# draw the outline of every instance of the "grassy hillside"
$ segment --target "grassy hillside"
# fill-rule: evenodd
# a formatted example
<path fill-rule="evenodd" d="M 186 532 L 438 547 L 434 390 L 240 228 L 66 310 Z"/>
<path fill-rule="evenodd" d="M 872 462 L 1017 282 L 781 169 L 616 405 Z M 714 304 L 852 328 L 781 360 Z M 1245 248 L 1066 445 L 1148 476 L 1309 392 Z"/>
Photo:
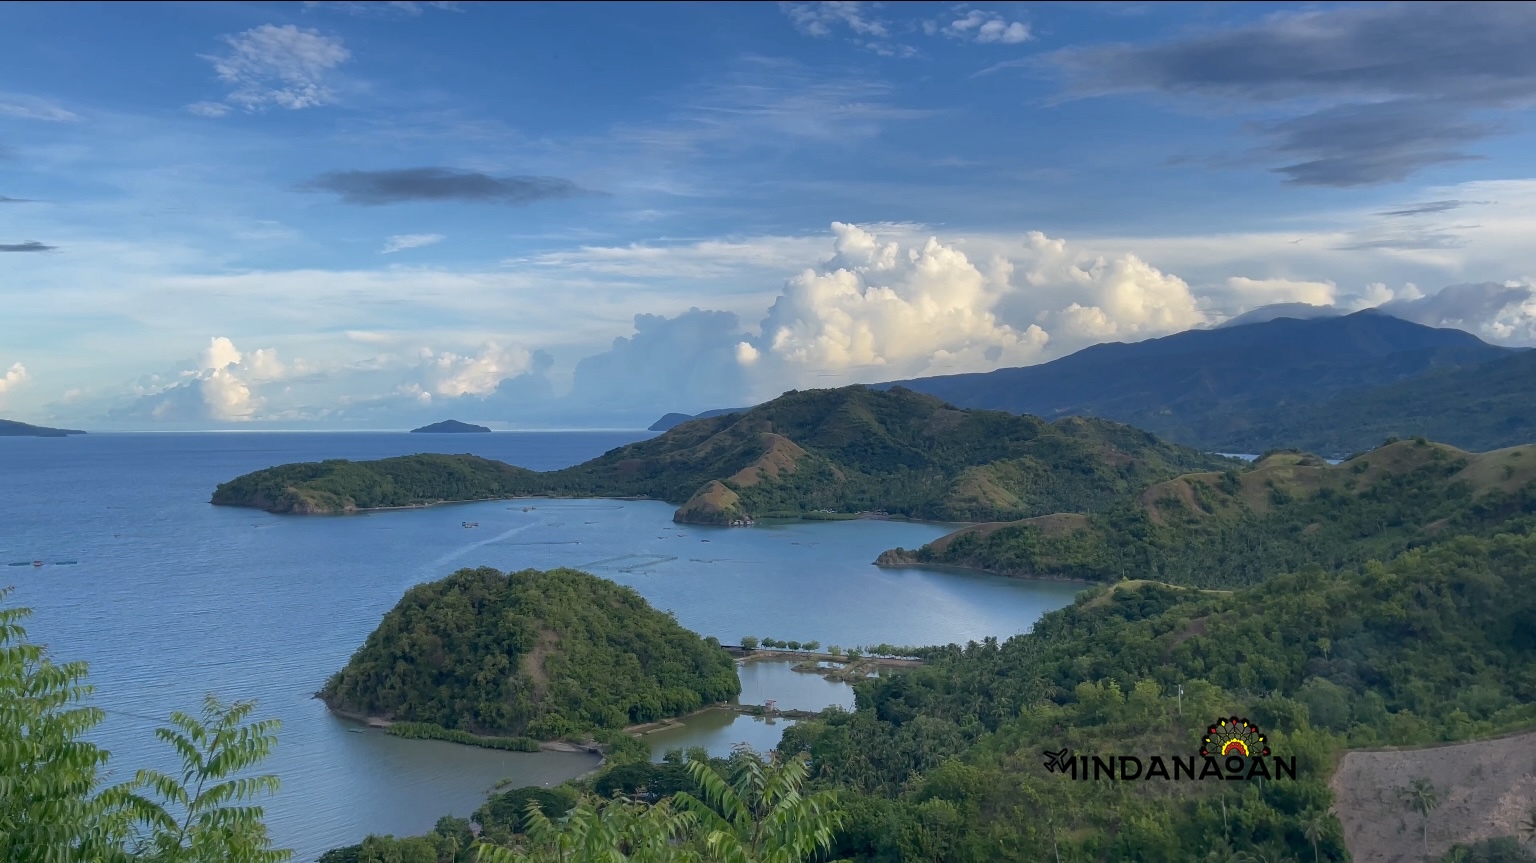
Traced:
<path fill-rule="evenodd" d="M 410 589 L 343 669 L 326 684 L 320 695 L 333 710 L 489 735 L 521 735 L 549 739 L 679 715 L 736 696 L 741 691 L 733 660 L 713 639 L 702 639 L 647 603 L 637 592 L 580 571 L 565 569 L 506 573 L 485 568 L 460 571 L 443 580 Z"/>
<path fill-rule="evenodd" d="M 880 557 L 881 564 L 934 563 L 964 566 L 1007 575 L 1067 576 L 1102 582 L 1137 577 L 1204 588 L 1254 584 L 1272 573 L 1315 563 L 1331 570 L 1398 553 L 1452 534 L 1485 535 L 1536 515 L 1536 445 L 1475 454 L 1421 440 L 1392 443 L 1332 467 L 1314 456 L 1290 452 L 1272 454 L 1244 470 L 1194 473 L 1152 485 L 1133 499 L 1092 515 L 1055 515 L 963 529 L 914 551 L 896 549 Z"/>
<path fill-rule="evenodd" d="M 899 382 L 903 386 L 937 396 L 961 407 L 1000 410 L 1052 418 L 1068 415 L 1099 416 L 1147 430 L 1164 439 L 1209 451 L 1261 452 L 1280 447 L 1300 447 L 1313 451 L 1314 430 L 1327 429 L 1333 441 L 1323 452 L 1351 452 L 1374 444 L 1389 434 L 1424 435 L 1474 449 L 1536 440 L 1536 414 L 1492 406 L 1471 433 L 1462 433 L 1451 417 L 1468 418 L 1468 413 L 1447 405 L 1488 403 L 1506 390 L 1469 369 L 1517 354 L 1513 349 L 1492 346 L 1461 330 L 1431 328 L 1370 311 L 1345 316 L 1304 320 L 1286 318 L 1209 330 L 1196 330 L 1136 343 L 1097 345 L 1048 363 L 981 374 L 943 376 Z M 1441 394 L 1455 397 L 1445 405 L 1397 398 L 1376 389 L 1455 369 L 1470 370 Z M 1433 414 L 1448 419 L 1433 429 L 1419 420 Z M 1369 412 L 1351 405 L 1362 394 L 1373 401 Z M 1516 405 L 1530 404 L 1530 396 L 1520 393 Z"/>
<path fill-rule="evenodd" d="M 368 462 L 339 461 L 277 467 L 252 473 L 220 486 L 212 499 L 217 504 L 255 506 L 278 512 L 341 512 L 374 507 L 528 494 L 655 498 L 679 504 L 678 520 L 721 524 L 772 514 L 793 514 L 829 508 L 843 513 L 876 510 L 934 519 L 1011 519 L 1065 510 L 1086 511 L 1101 508 L 1149 483 L 1193 469 L 1218 469 L 1230 461 L 1166 443 L 1138 430 L 1101 420 L 1071 419 L 1055 423 L 997 412 L 957 410 L 939 400 L 899 388 L 884 392 L 857 387 L 789 393 L 747 412 L 690 421 L 652 439 L 621 447 L 583 464 L 555 472 L 536 473 L 469 456 L 417 456 Z"/>

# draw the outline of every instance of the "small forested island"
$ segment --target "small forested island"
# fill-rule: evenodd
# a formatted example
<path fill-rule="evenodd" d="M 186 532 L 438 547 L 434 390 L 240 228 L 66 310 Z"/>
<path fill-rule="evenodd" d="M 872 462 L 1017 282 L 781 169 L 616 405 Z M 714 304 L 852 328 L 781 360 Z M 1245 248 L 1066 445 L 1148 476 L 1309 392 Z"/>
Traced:
<path fill-rule="evenodd" d="M 1151 483 L 1194 470 L 1224 470 L 1240 462 L 1166 443 L 1131 427 L 1096 419 L 1070 418 L 1053 422 L 995 411 L 959 410 L 938 399 L 898 387 L 884 392 L 854 385 L 837 389 L 791 392 L 748 411 L 692 420 L 648 440 L 615 449 L 591 461 L 558 471 L 535 472 L 472 456 L 419 455 L 362 462 L 340 460 L 279 466 L 245 475 L 217 487 L 213 504 L 256 507 L 279 513 L 336 513 L 443 502 L 526 496 L 653 498 L 678 504 L 677 522 L 741 525 L 761 518 L 878 511 L 917 518 L 960 521 L 1020 519 L 1062 511 L 1086 512 L 1101 509 Z"/>
<path fill-rule="evenodd" d="M 406 736 L 466 739 L 467 735 L 496 738 L 513 748 L 518 739 L 549 740 L 582 736 L 683 714 L 736 697 L 741 691 L 734 661 L 715 638 L 702 638 L 651 606 L 634 590 L 580 571 L 565 569 L 504 573 L 491 568 L 463 569 L 444 579 L 410 589 L 340 672 L 328 681 L 318 696 L 337 713 L 396 723 L 391 729 Z"/>
<path fill-rule="evenodd" d="M 449 419 L 414 429 L 409 433 L 491 433 L 490 428 Z"/>
<path fill-rule="evenodd" d="M 1140 493 L 1094 513 L 1065 513 L 966 527 L 915 550 L 893 549 L 877 558 L 878 565 L 947 564 L 1012 576 L 1060 576 L 1103 582 L 1137 577 L 1187 586 L 1220 588 L 1254 584 L 1278 567 L 1322 566 L 1331 571 L 1373 559 L 1384 559 L 1448 535 L 1494 536 L 1536 509 L 1536 444 L 1475 454 L 1422 439 L 1391 442 L 1333 466 L 1313 455 L 1288 450 L 1267 454 L 1247 469 L 1192 473 L 1152 485 Z"/>
<path fill-rule="evenodd" d="M 16 421 L 0 419 L 0 436 L 55 437 L 64 437 L 70 435 L 82 435 L 87 433 L 80 430 L 55 428 L 33 425 Z"/>

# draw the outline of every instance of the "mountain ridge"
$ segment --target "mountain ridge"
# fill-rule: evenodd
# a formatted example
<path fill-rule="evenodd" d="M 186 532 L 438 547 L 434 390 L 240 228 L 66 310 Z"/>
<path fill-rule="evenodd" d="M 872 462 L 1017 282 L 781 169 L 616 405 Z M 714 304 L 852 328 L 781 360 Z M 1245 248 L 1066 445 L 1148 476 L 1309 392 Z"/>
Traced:
<path fill-rule="evenodd" d="M 656 437 L 617 448 L 585 463 L 544 474 L 473 456 L 416 455 L 366 462 L 340 460 L 279 466 L 247 474 L 218 486 L 210 502 L 299 514 L 340 513 L 376 508 L 523 496 L 650 498 L 678 504 L 677 521 L 726 525 L 750 523 L 758 518 L 877 511 L 926 519 L 964 521 L 1098 508 L 1156 478 L 1169 478 L 1191 469 L 1218 469 L 1234 461 L 1166 443 L 1143 431 L 1096 418 L 1069 418 L 1055 423 L 993 411 L 966 411 L 900 387 L 879 391 L 856 385 L 832 390 L 791 391 L 750 411 L 688 421 Z"/>
<path fill-rule="evenodd" d="M 1444 369 L 1467 368 L 1515 355 L 1521 349 L 1493 346 L 1462 330 L 1426 327 L 1371 310 L 1347 315 L 1306 319 L 1284 318 L 1207 330 L 1194 330 L 1140 342 L 1096 344 L 1063 358 L 1033 366 L 875 384 L 875 388 L 900 386 L 937 396 L 961 407 L 1000 410 L 1044 416 L 1093 415 L 1142 428 L 1170 441 L 1209 450 L 1232 451 L 1232 441 L 1266 412 L 1294 410 L 1346 392 L 1364 392 Z M 1522 440 L 1536 437 L 1535 413 L 1525 427 Z M 1288 440 L 1274 440 L 1259 449 L 1295 444 Z M 1376 437 L 1345 448 L 1354 450 L 1381 440 Z"/>

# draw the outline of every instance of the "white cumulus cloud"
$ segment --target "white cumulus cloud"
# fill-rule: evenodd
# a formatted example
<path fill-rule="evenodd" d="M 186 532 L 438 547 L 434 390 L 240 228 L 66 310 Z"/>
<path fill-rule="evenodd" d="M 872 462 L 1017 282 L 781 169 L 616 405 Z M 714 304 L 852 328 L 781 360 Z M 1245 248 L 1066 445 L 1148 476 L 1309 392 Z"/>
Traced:
<path fill-rule="evenodd" d="M 1088 255 L 1069 247 L 1065 240 L 1050 238 L 1039 232 L 1031 232 L 1013 256 L 1017 258 L 1027 290 L 1021 290 L 1010 308 L 1025 309 L 1053 302 L 1067 304 L 1037 312 L 1035 318 L 1056 324 L 1072 344 L 1130 337 L 1143 338 L 1171 333 L 1207 323 L 1208 319 L 1188 284 L 1180 277 L 1162 272 L 1133 254 Z"/>
<path fill-rule="evenodd" d="M 486 344 L 478 354 L 459 354 L 451 352 L 437 352 L 425 347 L 420 353 L 419 380 L 410 382 L 418 391 L 429 396 L 452 397 L 467 395 L 485 395 L 494 391 L 502 380 L 516 377 L 530 370 L 533 365 L 533 354 L 526 349 L 518 347 L 504 348 L 493 342 Z"/>
<path fill-rule="evenodd" d="M 1018 330 L 1000 321 L 991 310 L 1009 289 L 1009 264 L 993 260 L 984 273 L 959 250 L 930 237 L 921 247 L 904 248 L 897 242 L 881 243 L 875 235 L 854 225 L 833 223 L 835 256 L 820 268 L 807 269 L 789 280 L 761 323 L 761 335 L 737 348 L 737 359 L 752 361 L 761 374 L 777 374 L 787 379 L 878 369 L 877 376 L 902 377 L 942 371 L 970 371 L 988 364 L 1020 364 L 1036 360 L 1049 336 L 1036 324 Z"/>
<path fill-rule="evenodd" d="M 28 371 L 22 363 L 16 361 L 0 377 L 0 396 L 22 385 L 28 379 Z"/>
<path fill-rule="evenodd" d="M 445 235 L 437 234 L 405 234 L 401 235 L 393 235 L 387 238 L 381 252 L 383 254 L 390 254 L 405 250 L 422 247 L 438 243 L 445 239 Z"/>
<path fill-rule="evenodd" d="M 352 56 L 340 40 L 291 25 L 280 26 L 267 24 L 225 38 L 231 50 L 224 55 L 203 57 L 212 63 L 219 78 L 235 88 L 227 97 L 228 103 L 250 110 L 270 108 L 302 109 L 330 104 L 336 101 L 328 80 L 333 70 Z M 205 107 L 197 112 L 211 117 L 211 110 Z"/>
<path fill-rule="evenodd" d="M 1002 15 L 994 11 L 986 11 L 959 6 L 955 10 L 956 18 L 943 25 L 931 23 L 924 28 L 931 33 L 936 30 L 952 37 L 983 44 L 1017 44 L 1031 40 L 1033 36 L 1029 25 L 1018 21 L 1009 21 Z"/>

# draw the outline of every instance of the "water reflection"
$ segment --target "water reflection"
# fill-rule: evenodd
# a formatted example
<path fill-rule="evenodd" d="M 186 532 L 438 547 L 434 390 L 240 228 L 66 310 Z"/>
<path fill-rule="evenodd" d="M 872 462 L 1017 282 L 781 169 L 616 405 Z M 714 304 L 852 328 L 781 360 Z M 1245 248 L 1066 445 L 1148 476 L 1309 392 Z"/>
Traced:
<path fill-rule="evenodd" d="M 746 715 L 718 709 L 692 715 L 669 727 L 647 734 L 644 739 L 651 745 L 653 759 L 660 760 L 668 750 L 704 747 L 714 756 L 727 756 L 735 744 L 744 743 L 761 752 L 777 745 L 784 731 L 794 720 Z M 752 661 L 739 664 L 738 671 L 743 687 L 738 704 L 764 704 L 772 699 L 777 709 L 819 711 L 831 705 L 852 709 L 854 702 L 854 688 L 846 683 L 826 680 L 818 674 L 797 672 L 791 661 Z"/>

